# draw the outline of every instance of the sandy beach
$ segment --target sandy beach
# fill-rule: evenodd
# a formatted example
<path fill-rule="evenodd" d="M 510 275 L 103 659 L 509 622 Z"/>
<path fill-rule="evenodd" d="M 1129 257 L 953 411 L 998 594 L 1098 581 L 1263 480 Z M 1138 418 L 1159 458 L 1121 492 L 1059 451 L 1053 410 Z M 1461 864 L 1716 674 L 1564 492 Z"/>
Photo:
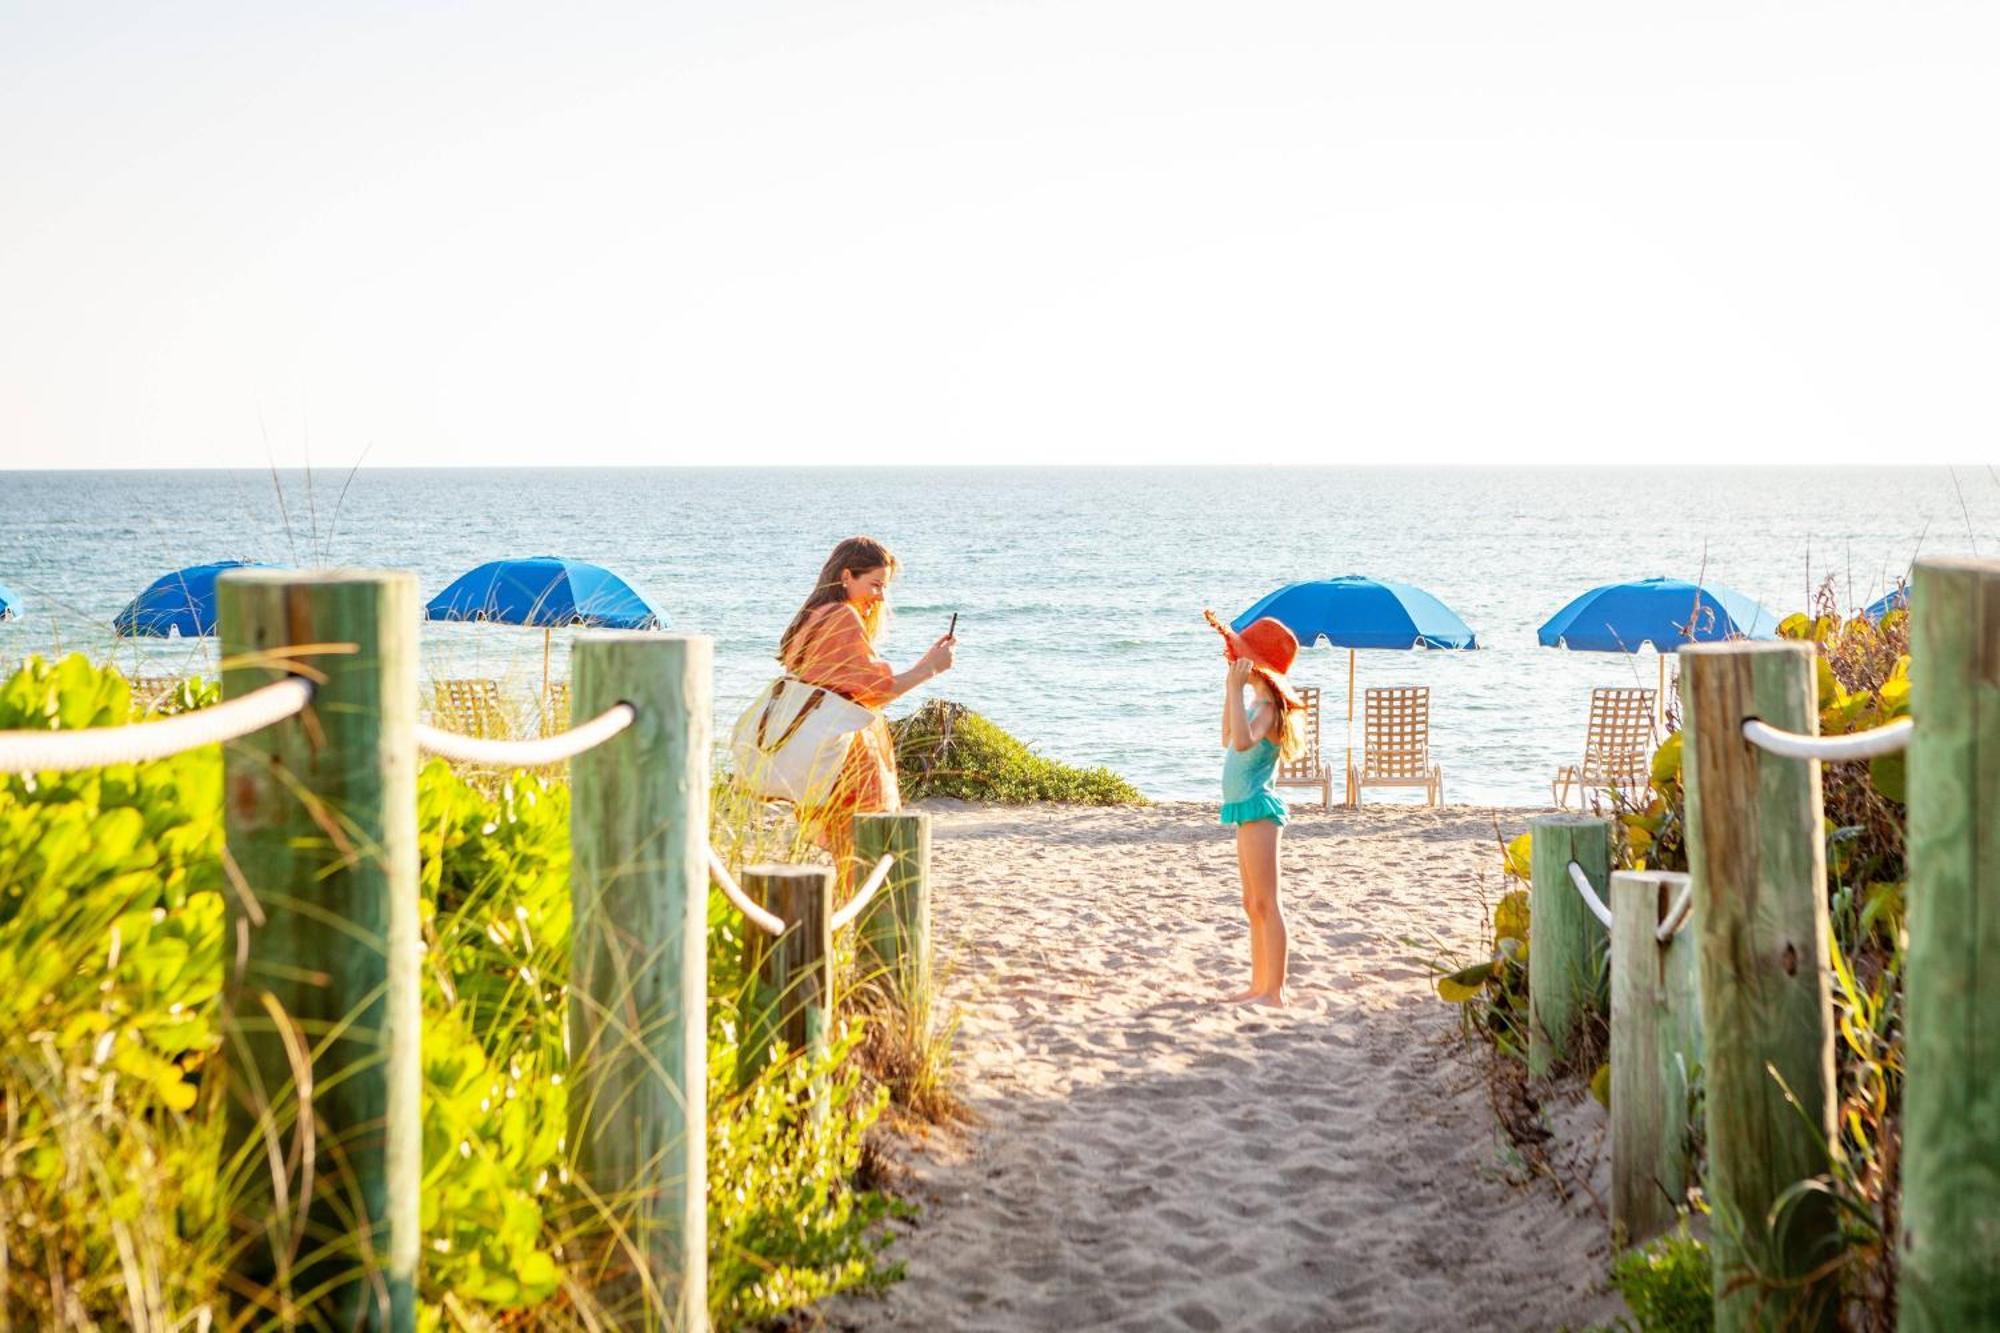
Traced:
<path fill-rule="evenodd" d="M 1285 838 L 1285 903 L 1292 943 L 1290 1004 L 1282 1011 L 1215 1004 L 1247 970 L 1233 843 L 1209 805 L 1171 804 L 1139 809 L 1003 808 L 943 804 L 934 808 L 934 918 L 944 996 L 961 1007 L 958 1079 L 978 1124 L 898 1148 L 923 1216 L 897 1242 L 909 1276 L 882 1298 L 846 1298 L 828 1312 L 835 1326 L 859 1329 L 1547 1329 L 1606 1321 L 1623 1307 L 1602 1285 L 1608 1250 L 1601 1199 L 1609 1173 L 1601 1110 L 1586 1102 L 1548 1111 L 1567 1153 L 1584 1144 L 1579 1188 L 1535 1178 L 1496 1126 L 1479 1049 L 1458 1036 L 1455 1011 L 1434 998 L 1427 961 L 1448 949 L 1477 950 L 1483 900 L 1498 895 L 1494 830 L 1520 832 L 1530 812 L 1459 808 L 1297 812 Z"/>

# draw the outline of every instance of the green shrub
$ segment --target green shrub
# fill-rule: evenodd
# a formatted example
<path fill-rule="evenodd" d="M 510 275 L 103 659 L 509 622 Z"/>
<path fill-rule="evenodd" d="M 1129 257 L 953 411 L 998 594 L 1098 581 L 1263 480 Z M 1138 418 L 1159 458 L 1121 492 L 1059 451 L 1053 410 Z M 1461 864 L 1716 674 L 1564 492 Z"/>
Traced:
<path fill-rule="evenodd" d="M 1707 1247 L 1682 1229 L 1619 1256 L 1611 1267 L 1611 1282 L 1631 1311 L 1632 1319 L 1620 1321 L 1620 1327 L 1647 1333 L 1704 1333 L 1714 1327 L 1711 1265 Z"/>
<path fill-rule="evenodd" d="M 1903 1054 L 1902 1006 L 1907 886 L 1904 755 L 1895 754 L 1860 763 L 1829 763 L 1821 768 L 1829 897 L 1838 1132 L 1825 1171 L 1796 1187 L 1786 1206 L 1825 1193 L 1837 1200 L 1841 1248 L 1821 1275 L 1840 1301 L 1845 1328 L 1888 1329 L 1895 1325 L 1898 1275 L 1895 1255 Z M 1875 727 L 1908 715 L 1911 672 L 1907 612 L 1894 611 L 1877 622 L 1842 615 L 1830 584 L 1821 589 L 1810 611 L 1789 616 L 1779 626 L 1780 637 L 1812 645 L 1820 731 L 1835 736 Z M 1511 892 L 1500 902 L 1491 956 L 1461 967 L 1459 958 L 1440 966 L 1439 995 L 1463 1006 L 1466 1025 L 1504 1052 L 1520 1054 L 1525 1013 L 1524 964 L 1531 944 L 1526 901 Z M 1687 870 L 1683 733 L 1671 730 L 1652 758 L 1649 788 L 1613 802 L 1619 867 Z M 1784 1216 L 1777 1211 L 1744 1229 L 1750 1252 L 1775 1251 Z M 1525 883 L 1530 847 L 1525 835 L 1503 848 L 1506 878 Z M 1749 1264 L 1731 1280 L 1765 1284 L 1782 1280 Z M 1692 1122 L 1698 1163 L 1705 1152 L 1698 1113 Z M 1736 1219 L 1716 1218 L 1718 1226 L 1743 1227 Z M 1692 1094 L 1703 1096 L 1698 1068 Z M 1643 1327 L 1696 1327 L 1668 1322 Z"/>
<path fill-rule="evenodd" d="M 723 1029 L 711 1032 L 709 1071 L 709 1297 L 711 1322 L 722 1330 L 773 1318 L 843 1290 L 880 1288 L 902 1277 L 902 1267 L 884 1262 L 889 1236 L 882 1221 L 913 1210 L 850 1184 L 861 1163 L 864 1136 L 888 1102 L 886 1087 L 864 1092 L 862 1071 L 852 1057 L 863 1031 L 846 1025 L 818 1058 L 780 1059 L 741 1093 L 734 1092 L 735 1046 Z M 816 1085 L 826 1098 L 826 1113 L 814 1116 L 810 1108 Z"/>
<path fill-rule="evenodd" d="M 1525 1063 L 1528 1051 L 1528 956 L 1531 921 L 1529 834 L 1502 843 L 1503 893 L 1492 909 L 1492 943 L 1487 957 L 1446 973 L 1440 964 L 1435 987 L 1442 1000 L 1461 1006 L 1462 1022 L 1501 1052 Z"/>
<path fill-rule="evenodd" d="M 200 1068 L 218 1047 L 216 1021 L 222 973 L 221 762 L 213 747 L 142 765 L 0 778 L 0 1254 L 0 1309 L 23 1326 L 71 1325 L 73 1313 L 113 1326 L 152 1323 L 132 1303 L 142 1291 L 155 1309 L 193 1309 L 211 1292 L 228 1222 L 216 1189 L 220 1107 L 198 1107 Z M 53 665 L 34 658 L 0 687 L 0 729 L 62 730 L 125 723 L 132 707 L 126 681 L 75 656 Z"/>
<path fill-rule="evenodd" d="M 960 705 L 933 699 L 909 717 L 892 722 L 902 798 L 907 802 L 936 796 L 1011 804 L 1054 802 L 1095 805 L 1143 804 L 1146 799 L 1133 785 L 1106 767 L 1079 769 L 1041 755 L 985 718 Z"/>
<path fill-rule="evenodd" d="M 223 1162 L 220 1082 L 204 1076 L 219 1051 L 224 945 L 221 752 L 210 746 L 151 764 L 0 779 L 0 1257 L 0 1312 L 28 1327 L 193 1325 L 220 1306 L 231 1197 L 249 1164 Z M 590 1326 L 590 1278 L 570 1241 L 591 1212 L 567 1178 L 568 786 L 518 773 L 482 791 L 439 762 L 422 770 L 418 793 L 424 920 L 421 1294 L 424 1327 Z M 787 1060 L 734 1094 L 733 1003 L 741 950 L 715 903 L 710 904 L 710 1299 L 719 1329 L 779 1315 L 839 1290 L 893 1281 L 880 1225 L 894 1205 L 852 1185 L 864 1135 L 882 1109 L 883 1093 L 865 1093 L 850 1054 L 860 1032 L 846 1032 L 822 1060 Z M 35 659 L 0 687 L 0 729 L 64 729 L 126 722 L 130 691 L 120 675 L 73 656 L 54 666 Z M 829 1088 L 829 1110 L 810 1115 L 805 1091 Z M 190 707 L 214 700 L 212 686 L 182 692 Z"/>

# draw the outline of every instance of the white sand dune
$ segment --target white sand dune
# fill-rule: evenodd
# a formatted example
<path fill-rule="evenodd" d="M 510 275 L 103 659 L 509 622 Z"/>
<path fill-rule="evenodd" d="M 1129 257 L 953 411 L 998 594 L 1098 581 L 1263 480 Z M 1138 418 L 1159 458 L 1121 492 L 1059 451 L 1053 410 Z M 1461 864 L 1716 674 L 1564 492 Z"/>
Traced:
<path fill-rule="evenodd" d="M 1370 809 L 1357 814 L 1301 812 L 1285 835 L 1285 900 L 1292 938 L 1291 1005 L 1282 1011 L 1221 1006 L 1214 999 L 1248 976 L 1232 840 L 1210 806 L 1170 805 L 1134 810 L 952 806 L 935 807 L 935 922 L 946 994 L 963 1007 L 958 1072 L 979 1126 L 904 1149 L 924 1215 L 897 1243 L 909 1277 L 883 1298 L 846 1298 L 829 1312 L 837 1326 L 872 1329 L 1545 1329 L 1605 1320 L 1623 1307 L 1601 1284 L 1608 1253 L 1603 1215 L 1583 1190 L 1565 1204 L 1546 1180 L 1531 1181 L 1495 1126 L 1477 1051 L 1457 1036 L 1455 1012 L 1435 999 L 1425 961 L 1447 946 L 1476 951 L 1483 897 L 1498 894 L 1494 817 L 1509 835 L 1525 827 L 1525 811 Z M 1589 1103 L 1560 1111 L 1565 1135 L 1601 1134 L 1602 1113 Z"/>

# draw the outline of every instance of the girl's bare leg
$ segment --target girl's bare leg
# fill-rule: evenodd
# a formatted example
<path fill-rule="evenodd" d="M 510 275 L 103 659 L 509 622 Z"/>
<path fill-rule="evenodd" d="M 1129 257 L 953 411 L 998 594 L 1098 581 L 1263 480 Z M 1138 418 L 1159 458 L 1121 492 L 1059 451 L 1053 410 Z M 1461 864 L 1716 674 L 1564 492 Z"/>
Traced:
<path fill-rule="evenodd" d="M 1224 997 L 1223 1003 L 1241 1003 L 1254 998 L 1262 992 L 1265 971 L 1264 944 L 1252 907 L 1253 901 L 1250 841 L 1246 836 L 1252 826 L 1238 825 L 1236 842 L 1240 874 L 1243 886 L 1242 898 L 1248 930 L 1251 971 L 1250 986 Z"/>
<path fill-rule="evenodd" d="M 1283 988 L 1287 977 L 1288 936 L 1279 901 L 1279 854 L 1282 826 L 1272 821 L 1260 821 L 1239 827 L 1239 856 L 1245 884 L 1246 906 L 1251 923 L 1254 955 L 1263 965 L 1253 970 L 1251 1002 L 1277 1007 L 1283 1005 Z"/>

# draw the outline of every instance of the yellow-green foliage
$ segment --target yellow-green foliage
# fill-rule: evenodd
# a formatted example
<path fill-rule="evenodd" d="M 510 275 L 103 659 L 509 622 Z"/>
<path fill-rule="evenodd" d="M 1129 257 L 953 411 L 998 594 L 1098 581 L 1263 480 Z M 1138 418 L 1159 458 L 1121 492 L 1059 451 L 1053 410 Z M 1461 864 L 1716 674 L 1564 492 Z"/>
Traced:
<path fill-rule="evenodd" d="M 720 1024 L 711 1032 L 709 1071 L 710 1128 L 708 1142 L 711 1322 L 721 1329 L 762 1322 L 842 1290 L 882 1286 L 901 1277 L 901 1267 L 884 1264 L 888 1233 L 878 1224 L 908 1208 L 849 1184 L 860 1165 L 864 1135 L 889 1100 L 887 1088 L 863 1089 L 864 1077 L 852 1055 L 863 1034 L 858 1026 L 842 1025 L 820 1057 L 782 1060 L 740 1093 L 735 1091 L 734 1040 Z M 827 1099 L 827 1113 L 816 1117 L 807 1110 L 817 1084 Z"/>
<path fill-rule="evenodd" d="M 0 1308 L 20 1327 L 191 1327 L 201 1306 L 219 1310 L 231 1184 L 240 1168 L 220 1161 L 222 1108 L 216 1079 L 224 953 L 220 752 L 212 746 L 154 763 L 0 781 L 0 1256 Z M 436 762 L 420 775 L 419 810 L 424 895 L 422 1293 L 425 1327 L 482 1327 L 504 1320 L 561 1328 L 588 1325 L 589 1275 L 564 1280 L 562 1240 L 593 1217 L 564 1172 L 569 789 L 562 783 L 518 773 L 485 795 Z M 882 1095 L 862 1093 L 845 1036 L 823 1061 L 792 1060 L 733 1094 L 735 938 L 712 928 L 709 1055 L 719 1079 L 709 1102 L 711 1301 L 720 1328 L 777 1315 L 831 1292 L 892 1279 L 873 1234 L 891 1205 L 849 1185 Z M 0 729 L 100 726 L 125 722 L 131 706 L 124 679 L 74 656 L 54 666 L 34 660 L 0 688 Z M 833 1088 L 831 1113 L 809 1118 L 803 1090 L 816 1082 Z M 212 701 L 212 686 L 183 701 Z"/>
<path fill-rule="evenodd" d="M 221 975 L 220 754 L 212 748 L 141 766 L 121 765 L 71 774 L 0 778 L 0 1164 L 0 1302 L 21 1327 L 57 1323 L 57 1296 L 108 1324 L 143 1324 L 154 1310 L 189 1310 L 210 1291 L 226 1219 L 214 1194 L 217 1118 L 195 1113 L 201 1068 L 216 1050 L 215 1015 Z M 33 659 L 0 688 L 0 729 L 68 729 L 124 723 L 131 711 L 124 678 L 72 656 L 56 666 Z"/>
<path fill-rule="evenodd" d="M 1622 1320 L 1614 1327 L 1639 1333 L 1705 1333 L 1714 1327 L 1712 1271 L 1707 1247 L 1682 1228 L 1618 1257 L 1612 1265 L 1611 1280 L 1632 1313 L 1631 1320 Z"/>
<path fill-rule="evenodd" d="M 892 723 L 902 796 L 907 801 L 936 796 L 1014 804 L 1057 802 L 1097 805 L 1140 804 L 1145 799 L 1135 787 L 1108 768 L 1079 769 L 1035 753 L 1030 747 L 981 716 L 961 706 L 933 699 L 911 716 Z"/>
<path fill-rule="evenodd" d="M 1528 957 L 1532 905 L 1528 885 L 1530 873 L 1530 834 L 1523 834 L 1502 845 L 1505 888 L 1492 913 L 1492 944 L 1488 958 L 1439 977 L 1435 985 L 1442 1000 L 1463 1006 L 1464 1021 L 1503 1052 L 1525 1060 L 1528 1046 Z"/>
<path fill-rule="evenodd" d="M 1831 918 L 1838 1131 L 1826 1171 L 1795 1189 L 1831 1193 L 1840 1203 L 1844 1247 L 1831 1266 L 1839 1271 L 1846 1328 L 1892 1328 L 1897 1294 L 1894 1250 L 1903 1040 L 1901 1024 L 1905 893 L 1904 755 L 1897 754 L 1861 763 L 1824 764 L 1822 778 Z M 1780 636 L 1814 645 L 1820 732 L 1831 735 L 1870 729 L 1908 715 L 1910 674 L 1907 612 L 1893 611 L 1878 622 L 1841 616 L 1829 588 L 1811 612 L 1791 615 L 1779 627 Z M 1612 1275 L 1644 1329 L 1707 1328 L 1709 1267 L 1697 1243 L 1682 1237 L 1621 1261 Z M 1682 732 L 1671 732 L 1652 758 L 1650 790 L 1618 803 L 1619 865 L 1686 870 Z M 1526 998 L 1513 989 L 1530 946 L 1523 908 L 1521 938 L 1511 947 L 1498 930 L 1493 958 L 1440 979 L 1441 996 L 1466 1005 L 1468 1024 L 1504 1049 L 1514 1049 Z M 1508 876 L 1525 875 L 1527 839 L 1504 849 Z M 1785 1210 L 1777 1207 L 1761 1226 L 1783 1227 Z"/>

